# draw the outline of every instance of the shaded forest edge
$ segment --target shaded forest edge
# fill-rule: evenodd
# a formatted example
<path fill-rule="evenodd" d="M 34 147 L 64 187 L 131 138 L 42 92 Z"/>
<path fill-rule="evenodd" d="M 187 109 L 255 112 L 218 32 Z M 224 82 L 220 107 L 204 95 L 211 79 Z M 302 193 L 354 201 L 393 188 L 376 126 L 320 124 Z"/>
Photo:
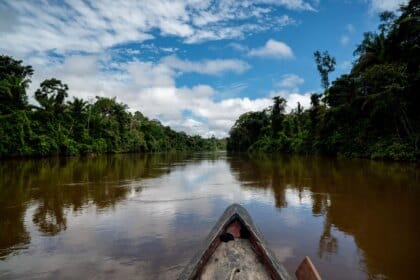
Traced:
<path fill-rule="evenodd" d="M 21 61 L 5 55 L 0 55 L 0 158 L 15 157 L 65 155 L 118 153 L 137 152 L 143 153 L 179 151 L 211 151 L 225 149 L 226 139 L 206 138 L 198 136 L 190 136 L 183 132 L 177 132 L 155 120 L 150 120 L 138 111 L 133 114 L 129 112 L 127 105 L 117 102 L 116 98 L 96 97 L 95 101 L 91 102 L 75 97 L 71 101 L 67 100 L 68 94 L 68 86 L 61 81 L 54 78 L 43 81 L 33 95 L 37 105 L 29 104 L 27 90 L 34 72 L 33 67 L 24 65 Z"/>
<path fill-rule="evenodd" d="M 246 113 L 240 116 L 230 131 L 227 145 L 228 151 L 241 151 L 275 153 L 321 154 L 348 157 L 413 161 L 420 160 L 419 142 L 420 138 L 420 112 L 418 107 L 420 103 L 420 71 L 419 67 L 420 53 L 420 0 L 411 0 L 407 5 L 401 6 L 399 15 L 386 11 L 380 15 L 381 22 L 376 32 L 365 32 L 363 40 L 354 51 L 355 59 L 350 73 L 342 75 L 330 84 L 328 76 L 335 68 L 335 60 L 327 51 L 314 53 L 315 62 L 319 71 L 324 92 L 311 94 L 311 108 L 305 109 L 299 104 L 290 113 L 286 113 L 286 100 L 281 97 L 274 97 L 272 106 L 262 111 Z"/>

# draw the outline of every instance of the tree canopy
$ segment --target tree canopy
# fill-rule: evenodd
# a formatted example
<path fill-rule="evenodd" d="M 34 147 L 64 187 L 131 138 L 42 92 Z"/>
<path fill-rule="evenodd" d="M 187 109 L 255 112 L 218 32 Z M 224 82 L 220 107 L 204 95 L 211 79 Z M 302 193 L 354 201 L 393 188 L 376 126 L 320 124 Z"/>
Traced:
<path fill-rule="evenodd" d="M 324 89 L 323 93 L 314 93 L 311 97 L 311 107 L 302 110 L 301 106 L 287 114 L 277 108 L 281 97 L 275 97 L 273 106 L 263 112 L 267 115 L 267 122 L 261 127 L 247 133 L 260 136 L 245 144 L 237 140 L 245 138 L 236 136 L 251 128 L 238 121 L 232 129 L 228 141 L 228 150 L 300 153 L 316 153 L 352 157 L 361 157 L 400 160 L 418 160 L 420 156 L 420 116 L 418 107 L 420 103 L 419 85 L 420 79 L 420 1 L 413 0 L 401 7 L 399 16 L 387 11 L 380 15 L 381 22 L 377 31 L 365 33 L 363 40 L 354 50 L 355 60 L 350 73 L 342 75 L 330 84 L 328 74 L 335 69 L 335 59 L 327 52 L 315 51 L 314 56 Z M 258 112 L 246 113 L 247 123 L 253 123 L 252 117 L 259 119 Z M 273 133 L 260 133 L 273 130 Z"/>
<path fill-rule="evenodd" d="M 191 151 L 208 151 L 225 148 L 225 140 L 219 140 L 213 137 L 206 139 L 199 136 L 190 136 L 183 132 L 177 132 L 155 120 L 150 120 L 140 112 L 130 113 L 127 105 L 120 103 L 114 98 L 96 97 L 95 102 L 88 102 L 80 98 L 75 97 L 71 100 L 67 100 L 69 87 L 60 80 L 53 78 L 43 81 L 33 95 L 38 104 L 28 104 L 27 90 L 33 71 L 32 67 L 23 65 L 21 61 L 8 56 L 0 55 L 0 157 L 21 156 L 32 156 L 65 155 L 136 152 Z"/>

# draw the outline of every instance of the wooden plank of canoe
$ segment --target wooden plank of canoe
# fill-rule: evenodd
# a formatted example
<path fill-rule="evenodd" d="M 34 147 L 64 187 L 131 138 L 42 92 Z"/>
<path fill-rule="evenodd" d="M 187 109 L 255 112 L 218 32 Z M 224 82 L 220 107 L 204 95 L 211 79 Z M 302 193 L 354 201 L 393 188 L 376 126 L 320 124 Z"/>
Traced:
<path fill-rule="evenodd" d="M 258 261 L 258 257 L 252 249 L 252 245 L 248 239 L 237 239 L 224 243 L 226 242 L 222 242 L 211 256 L 207 264 L 203 269 L 200 276 L 200 280 L 219 280 L 217 279 L 225 280 L 227 279 L 232 280 L 236 279 L 247 280 L 270 280 L 271 278 L 262 263 Z"/>
<path fill-rule="evenodd" d="M 321 280 L 321 278 L 317 270 L 313 264 L 308 256 L 307 255 L 298 267 L 295 274 L 298 280 Z"/>
<path fill-rule="evenodd" d="M 259 255 L 264 258 L 271 268 L 270 275 L 272 279 L 285 280 L 291 278 L 285 269 L 278 261 L 276 257 L 266 245 L 261 233 L 246 210 L 241 206 L 237 204 L 233 204 L 227 208 L 222 216 L 213 228 L 198 252 L 180 275 L 178 279 L 187 280 L 195 279 L 201 270 L 205 266 L 220 243 L 219 236 L 224 229 L 236 219 L 240 219 L 241 223 L 254 235 L 253 245 Z"/>

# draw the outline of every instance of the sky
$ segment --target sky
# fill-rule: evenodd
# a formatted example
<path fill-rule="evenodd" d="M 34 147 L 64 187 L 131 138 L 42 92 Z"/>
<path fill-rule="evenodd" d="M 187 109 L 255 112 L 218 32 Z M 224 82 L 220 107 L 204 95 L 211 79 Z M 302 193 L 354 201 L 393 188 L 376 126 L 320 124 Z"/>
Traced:
<path fill-rule="evenodd" d="M 35 71 L 28 94 L 33 103 L 33 94 L 42 80 L 54 77 L 69 85 L 69 97 L 81 97 L 93 103 L 96 96 L 116 97 L 117 101 L 127 104 L 131 112 L 140 111 L 149 118 L 156 119 L 178 131 L 184 131 L 191 135 L 226 137 L 235 120 L 243 113 L 265 109 L 272 104 L 272 96 L 283 96 L 287 101 L 287 111 L 294 109 L 299 101 L 304 108 L 310 108 L 310 93 L 322 91 L 320 81 L 313 58 L 313 51 L 326 49 L 337 61 L 336 69 L 330 76 L 330 80 L 349 71 L 354 60 L 353 51 L 362 38 L 364 32 L 376 30 L 379 13 L 386 10 L 395 11 L 408 0 L 253 0 L 144 0 L 138 1 L 36 0 L 26 1 L 0 0 L 0 54 L 7 55 L 23 60 L 25 65 L 32 65 Z"/>

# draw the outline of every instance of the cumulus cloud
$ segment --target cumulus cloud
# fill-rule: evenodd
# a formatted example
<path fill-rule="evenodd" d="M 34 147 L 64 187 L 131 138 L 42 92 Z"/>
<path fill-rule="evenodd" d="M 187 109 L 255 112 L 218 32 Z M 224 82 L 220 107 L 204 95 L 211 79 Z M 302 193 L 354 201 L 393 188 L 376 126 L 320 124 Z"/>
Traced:
<path fill-rule="evenodd" d="M 175 86 L 175 82 L 173 78 L 174 74 L 174 70 L 168 66 L 164 64 L 157 64 L 150 62 L 133 61 L 124 65 L 128 74 L 129 74 L 135 83 L 137 85 L 142 88 L 159 87 L 165 88 L 166 87 L 171 87 Z"/>
<path fill-rule="evenodd" d="M 255 49 L 250 50 L 249 55 L 252 56 L 267 57 L 283 59 L 288 59 L 293 58 L 293 52 L 292 50 L 288 45 L 283 42 L 274 40 L 275 39 L 269 39 L 263 47 Z"/>
<path fill-rule="evenodd" d="M 311 93 L 302 93 L 304 94 L 298 93 L 292 93 L 286 96 L 288 103 L 289 108 L 296 108 L 298 103 L 300 103 L 303 108 L 307 109 L 309 108 L 311 104 L 310 99 Z"/>
<path fill-rule="evenodd" d="M 182 60 L 176 57 L 176 64 L 172 61 L 175 57 L 164 58 L 157 62 L 135 60 L 113 64 L 113 71 L 106 71 L 105 67 L 110 64 L 109 57 L 93 55 L 75 55 L 67 57 L 64 61 L 57 61 L 47 67 L 34 63 L 35 73 L 31 87 L 30 92 L 34 91 L 41 81 L 52 76 L 61 79 L 69 85 L 69 96 L 76 96 L 93 101 L 95 96 L 113 97 L 117 96 L 119 101 L 128 105 L 131 111 L 139 110 L 149 117 L 159 119 L 163 124 L 168 125 L 179 131 L 185 131 L 190 134 L 198 134 L 208 137 L 214 135 L 218 137 L 225 137 L 237 118 L 245 112 L 261 110 L 271 105 L 271 98 L 252 99 L 248 98 L 231 98 L 215 101 L 214 98 L 219 92 L 210 86 L 202 84 L 192 86 L 176 87 L 176 77 L 184 72 L 194 72 L 213 75 L 226 71 L 238 71 L 235 63 L 224 63 L 224 60 L 217 60 L 223 67 L 213 67 L 212 60 L 194 61 Z M 191 111 L 191 116 L 185 117 L 182 112 Z M 235 61 L 240 65 L 239 61 Z"/>
<path fill-rule="evenodd" d="M 276 96 L 280 96 L 286 99 L 287 103 L 286 108 L 286 112 L 290 112 L 291 110 L 296 108 L 298 103 L 300 103 L 303 108 L 307 109 L 310 107 L 311 103 L 311 93 L 309 92 L 303 93 L 295 92 L 287 90 L 279 90 L 275 91 L 271 91 L 270 94 L 272 97 Z"/>
<path fill-rule="evenodd" d="M 392 11 L 394 11 L 398 9 L 402 4 L 407 4 L 408 2 L 408 0 L 369 0 L 370 4 L 370 7 L 373 12 Z"/>
<path fill-rule="evenodd" d="M 241 1 L 223 0 L 217 1 L 173 0 L 115 1 L 111 0 L 95 1 L 69 0 L 57 1 L 34 0 L 30 1 L 0 1 L 0 52 L 15 56 L 34 66 L 35 75 L 29 92 L 33 92 L 43 79 L 54 77 L 62 80 L 70 86 L 70 95 L 92 100 L 97 96 L 112 97 L 117 96 L 119 101 L 126 103 L 133 110 L 140 110 L 150 117 L 159 119 L 165 124 L 173 124 L 175 128 L 194 134 L 224 136 L 240 114 L 250 111 L 261 110 L 271 104 L 270 98 L 251 99 L 230 97 L 222 100 L 214 98 L 221 93 L 205 83 L 180 87 L 175 80 L 184 73 L 196 73 L 204 75 L 220 75 L 224 73 L 241 74 L 251 67 L 246 62 L 236 59 L 208 59 L 193 61 L 173 56 L 159 57 L 179 51 L 172 46 L 160 46 L 152 40 L 159 37 L 174 38 L 181 42 L 192 44 L 213 40 L 240 38 L 266 30 L 276 31 L 296 22 L 286 14 L 279 14 L 279 8 L 298 11 L 316 11 L 316 1 L 294 0 L 247 0 Z M 293 51 L 284 43 L 270 39 L 261 49 L 249 50 L 244 46 L 244 51 L 256 56 L 283 58 L 293 58 Z M 182 113 L 188 109 L 192 115 L 186 118 Z"/>

